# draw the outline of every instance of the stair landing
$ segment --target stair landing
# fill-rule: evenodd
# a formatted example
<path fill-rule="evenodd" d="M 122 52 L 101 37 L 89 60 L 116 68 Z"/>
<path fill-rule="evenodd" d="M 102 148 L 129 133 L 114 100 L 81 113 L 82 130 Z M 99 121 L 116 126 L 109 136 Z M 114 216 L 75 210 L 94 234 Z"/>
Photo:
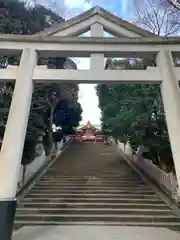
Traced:
<path fill-rule="evenodd" d="M 108 226 L 39 226 L 33 227 L 24 227 L 15 233 L 12 240 L 50 240 L 48 239 L 55 240 L 85 240 L 83 239 L 90 240 L 145 240 L 143 239 L 150 240 L 157 240 L 161 239 L 166 240 L 179 240 L 180 235 L 179 234 L 165 228 L 136 227 Z"/>

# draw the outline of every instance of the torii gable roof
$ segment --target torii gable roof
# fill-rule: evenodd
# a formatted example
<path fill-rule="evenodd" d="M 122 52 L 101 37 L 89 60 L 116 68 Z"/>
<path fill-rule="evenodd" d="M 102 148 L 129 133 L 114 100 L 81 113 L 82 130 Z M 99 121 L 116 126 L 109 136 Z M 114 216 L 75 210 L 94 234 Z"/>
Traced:
<path fill-rule="evenodd" d="M 85 32 L 89 31 L 90 27 L 93 23 L 99 22 L 104 27 L 105 31 L 109 32 L 114 35 L 118 37 L 120 37 L 116 35 L 124 35 L 119 30 L 123 28 L 133 33 L 135 37 L 155 37 L 156 35 L 143 29 L 128 22 L 118 17 L 102 8 L 98 6 L 95 7 L 83 13 L 64 22 L 56 24 L 52 26 L 37 34 L 35 35 L 42 36 L 56 35 L 61 36 L 77 36 Z"/>

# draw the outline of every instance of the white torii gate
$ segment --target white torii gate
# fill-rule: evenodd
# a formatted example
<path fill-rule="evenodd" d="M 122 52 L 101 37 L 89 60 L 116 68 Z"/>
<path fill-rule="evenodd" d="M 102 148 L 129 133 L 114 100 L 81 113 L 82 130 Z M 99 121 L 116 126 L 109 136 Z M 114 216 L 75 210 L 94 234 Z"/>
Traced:
<path fill-rule="evenodd" d="M 177 56 L 180 51 L 180 38 L 164 38 L 156 36 L 117 17 L 99 7 L 96 7 L 68 21 L 49 28 L 38 34 L 30 36 L 10 35 L 0 35 L 0 54 L 7 55 L 21 54 L 20 66 L 11 66 L 6 69 L 0 69 L 0 81 L 9 81 L 16 80 L 15 87 L 0 156 L 0 202 L 5 201 L 15 201 L 16 191 L 25 137 L 31 102 L 34 82 L 48 82 L 53 81 L 84 83 L 117 82 L 130 83 L 157 83 L 161 84 L 161 89 L 169 135 L 174 161 L 178 183 L 180 187 L 180 106 L 180 92 L 178 84 L 180 80 L 180 69 L 175 67 L 173 62 L 172 55 Z M 41 68 L 37 66 L 37 56 L 50 57 L 90 57 L 90 70 L 63 70 Z M 104 57 L 129 57 L 143 57 L 156 60 L 157 67 L 147 68 L 147 70 L 104 70 Z M 77 37 L 90 29 L 91 38 Z M 104 30 L 114 35 L 114 38 L 104 38 Z"/>

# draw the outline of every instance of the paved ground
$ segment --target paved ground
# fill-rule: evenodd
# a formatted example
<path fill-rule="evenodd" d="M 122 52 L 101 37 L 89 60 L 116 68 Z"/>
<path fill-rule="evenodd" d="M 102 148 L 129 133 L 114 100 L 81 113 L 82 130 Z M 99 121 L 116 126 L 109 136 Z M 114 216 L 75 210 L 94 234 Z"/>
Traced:
<path fill-rule="evenodd" d="M 114 226 L 116 227 L 108 226 L 68 226 L 54 226 L 44 227 L 24 227 L 20 232 L 15 234 L 12 240 L 153 240 L 180 240 L 180 235 L 167 229 L 163 228 L 158 228 L 136 227 L 126 227 Z"/>

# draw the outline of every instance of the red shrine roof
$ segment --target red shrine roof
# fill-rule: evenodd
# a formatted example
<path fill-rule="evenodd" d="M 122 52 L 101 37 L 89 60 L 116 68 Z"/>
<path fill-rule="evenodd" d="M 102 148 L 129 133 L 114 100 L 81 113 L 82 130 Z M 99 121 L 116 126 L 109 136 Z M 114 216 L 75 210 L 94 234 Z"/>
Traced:
<path fill-rule="evenodd" d="M 89 129 L 101 131 L 100 130 L 101 127 L 98 125 L 92 125 L 88 120 L 87 124 L 83 125 L 80 125 L 78 128 L 78 130 L 84 130 Z"/>

